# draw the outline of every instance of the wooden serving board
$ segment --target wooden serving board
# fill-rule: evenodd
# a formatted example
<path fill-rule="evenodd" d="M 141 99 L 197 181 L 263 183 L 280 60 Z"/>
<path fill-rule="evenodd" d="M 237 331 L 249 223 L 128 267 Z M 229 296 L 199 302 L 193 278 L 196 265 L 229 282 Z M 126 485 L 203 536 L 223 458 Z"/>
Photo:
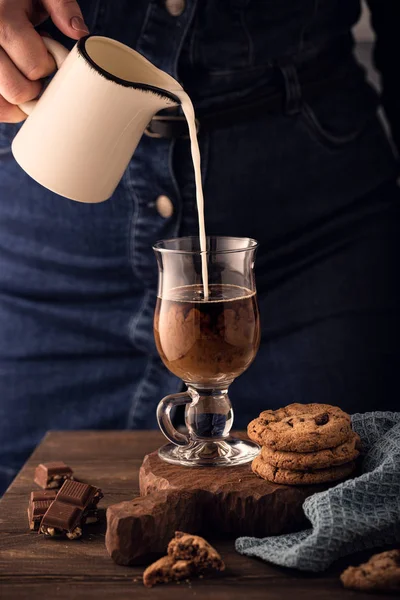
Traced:
<path fill-rule="evenodd" d="M 126 565 L 148 560 L 154 555 L 165 552 L 166 546 L 176 530 L 234 538 L 247 535 L 260 537 L 294 531 L 306 525 L 302 505 L 306 497 L 328 486 L 287 486 L 270 483 L 258 477 L 252 472 L 250 464 L 227 468 L 189 468 L 166 463 L 160 459 L 156 451 L 145 456 L 139 475 L 139 481 L 141 497 L 109 507 L 107 515 L 108 525 L 106 543 L 109 553 L 117 563 Z"/>

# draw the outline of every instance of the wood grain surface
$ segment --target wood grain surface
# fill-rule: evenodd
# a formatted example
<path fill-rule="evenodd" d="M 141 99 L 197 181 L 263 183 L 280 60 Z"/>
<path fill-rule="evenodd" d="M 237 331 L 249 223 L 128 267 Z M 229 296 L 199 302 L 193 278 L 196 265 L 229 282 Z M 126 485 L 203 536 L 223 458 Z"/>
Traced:
<path fill-rule="evenodd" d="M 177 465 L 167 464 L 159 458 L 157 451 L 145 456 L 139 475 L 140 493 L 145 495 L 164 490 L 191 491 L 202 496 L 199 501 L 199 509 L 204 505 L 205 511 L 204 520 L 205 532 L 214 531 L 227 535 L 264 536 L 290 532 L 307 526 L 302 507 L 304 500 L 313 493 L 326 489 L 330 486 L 288 486 L 274 484 L 255 476 L 251 469 L 250 463 L 230 468 L 219 468 L 185 469 Z"/>
<path fill-rule="evenodd" d="M 81 540 L 71 541 L 46 539 L 29 531 L 26 511 L 30 492 L 37 488 L 33 482 L 34 469 L 39 462 L 62 460 L 72 467 L 77 478 L 103 488 L 105 497 L 100 506 L 105 508 L 111 504 L 131 499 L 139 493 L 138 476 L 143 457 L 164 442 L 159 432 L 51 432 L 44 439 L 20 473 L 0 503 L 0 596 L 2 600 L 33 600 L 47 598 L 67 599 L 166 600 L 210 599 L 225 600 L 292 600 L 295 594 L 296 600 L 369 600 L 386 597 L 382 595 L 351 592 L 342 589 L 338 576 L 347 564 L 357 564 L 369 555 L 362 554 L 342 562 L 323 574 L 313 575 L 276 567 L 255 559 L 246 558 L 236 553 L 232 541 L 211 540 L 222 554 L 227 566 L 226 571 L 216 577 L 194 580 L 188 583 L 161 585 L 150 590 L 143 587 L 141 581 L 142 567 L 124 567 L 116 565 L 107 554 L 105 546 L 105 521 L 92 527 Z"/>

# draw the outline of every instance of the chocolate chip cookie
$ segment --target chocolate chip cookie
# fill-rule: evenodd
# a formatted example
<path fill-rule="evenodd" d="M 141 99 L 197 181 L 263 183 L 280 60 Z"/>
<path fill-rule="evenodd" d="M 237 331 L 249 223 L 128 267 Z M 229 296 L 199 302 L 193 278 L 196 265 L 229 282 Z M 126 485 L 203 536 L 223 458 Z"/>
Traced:
<path fill-rule="evenodd" d="M 345 478 L 353 473 L 355 466 L 355 461 L 346 464 L 334 467 L 311 471 L 302 471 L 288 470 L 273 466 L 263 461 L 262 457 L 259 455 L 253 461 L 251 466 L 254 473 L 262 478 L 274 483 L 288 485 L 306 485 L 337 481 Z"/>
<path fill-rule="evenodd" d="M 177 531 L 174 538 L 170 542 L 168 546 L 168 555 L 175 560 L 191 561 L 195 570 L 199 570 L 212 569 L 221 571 L 224 570 L 225 566 L 218 552 L 202 537 Z"/>
<path fill-rule="evenodd" d="M 259 417 L 251 422 L 248 427 L 248 434 L 251 439 L 262 445 L 268 446 L 274 450 L 280 450 L 292 452 L 314 452 L 325 449 L 335 447 L 349 440 L 351 433 L 351 425 L 350 416 L 339 408 L 324 404 L 303 404 L 295 403 L 276 410 L 267 410 L 262 412 Z"/>
<path fill-rule="evenodd" d="M 357 567 L 348 567 L 342 574 L 340 578 L 344 586 L 348 588 L 365 591 L 380 591 L 400 594 L 400 550 L 397 549 L 376 554 L 370 558 L 368 562 L 362 564 Z"/>
<path fill-rule="evenodd" d="M 358 434 L 352 432 L 348 441 L 334 448 L 325 449 L 314 452 L 302 453 L 289 452 L 274 450 L 268 446 L 263 446 L 261 453 L 263 461 L 275 467 L 290 470 L 303 471 L 323 469 L 344 464 L 354 460 L 359 456 L 359 451 L 356 446 L 361 442 Z"/>
<path fill-rule="evenodd" d="M 151 565 L 144 571 L 143 578 L 143 582 L 146 587 L 151 587 L 158 583 L 163 583 L 185 579 L 193 575 L 198 575 L 207 571 L 223 571 L 225 567 L 223 560 L 216 550 L 202 537 L 195 535 L 177 531 L 174 538 L 169 542 L 168 549 L 168 555 L 163 557 Z"/>
<path fill-rule="evenodd" d="M 158 583 L 166 583 L 172 581 L 178 581 L 189 577 L 193 573 L 192 565 L 187 561 L 179 560 L 181 561 L 175 561 L 171 556 L 165 556 L 146 568 L 143 574 L 143 582 L 146 587 L 152 587 Z"/>

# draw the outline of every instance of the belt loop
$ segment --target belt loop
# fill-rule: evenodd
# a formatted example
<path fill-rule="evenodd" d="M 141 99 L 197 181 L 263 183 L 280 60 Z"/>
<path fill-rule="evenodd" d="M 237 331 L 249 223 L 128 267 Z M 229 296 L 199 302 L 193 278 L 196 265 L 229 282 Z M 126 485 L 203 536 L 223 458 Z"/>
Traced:
<path fill-rule="evenodd" d="M 293 63 L 288 63 L 286 64 L 279 64 L 278 66 L 282 74 L 284 80 L 285 96 L 285 104 L 284 106 L 286 114 L 291 115 L 297 114 L 300 111 L 302 102 L 302 91 L 298 76 L 297 69 Z"/>

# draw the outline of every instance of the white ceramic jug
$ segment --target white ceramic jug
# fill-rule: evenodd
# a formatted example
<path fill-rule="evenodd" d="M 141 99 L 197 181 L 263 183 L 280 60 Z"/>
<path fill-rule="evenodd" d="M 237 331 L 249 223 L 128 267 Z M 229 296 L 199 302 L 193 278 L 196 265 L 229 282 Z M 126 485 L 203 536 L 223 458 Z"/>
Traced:
<path fill-rule="evenodd" d="M 118 184 L 145 129 L 154 115 L 162 109 L 181 104 L 177 94 L 184 91 L 175 79 L 157 68 L 137 52 L 122 44 L 109 38 L 97 36 L 87 36 L 79 41 L 70 53 L 57 42 L 48 38 L 42 38 L 59 69 L 39 100 L 21 104 L 21 109 L 29 116 L 13 141 L 12 152 L 19 165 L 36 181 L 56 193 L 74 200 L 89 203 L 101 202 L 109 198 Z"/>

